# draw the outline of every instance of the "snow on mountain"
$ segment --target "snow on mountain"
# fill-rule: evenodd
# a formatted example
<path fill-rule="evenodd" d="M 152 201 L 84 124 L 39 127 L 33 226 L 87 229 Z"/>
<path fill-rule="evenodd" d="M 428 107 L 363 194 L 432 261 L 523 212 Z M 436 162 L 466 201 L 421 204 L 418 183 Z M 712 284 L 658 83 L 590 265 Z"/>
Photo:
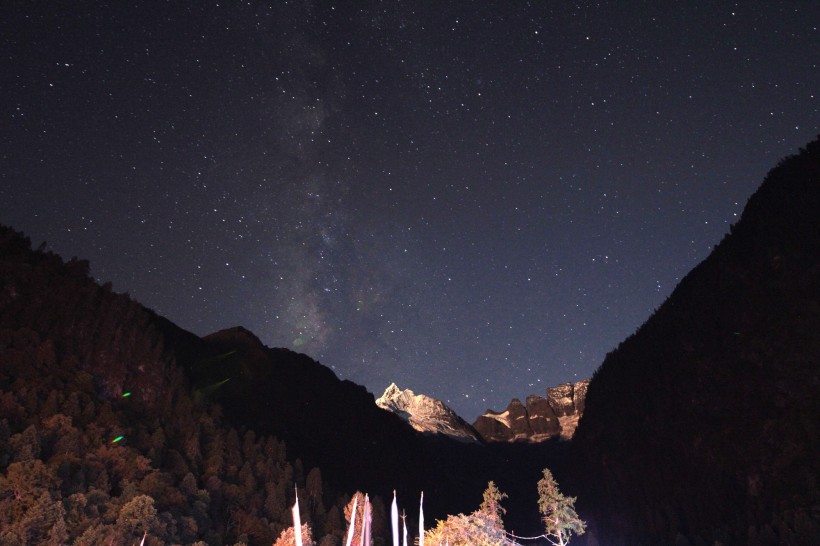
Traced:
<path fill-rule="evenodd" d="M 380 408 L 394 413 L 402 418 L 416 430 L 425 433 L 442 434 L 461 441 L 480 442 L 480 437 L 472 427 L 441 401 L 422 394 L 416 394 L 410 389 L 402 390 L 393 382 L 385 391 L 383 395 L 375 401 Z"/>

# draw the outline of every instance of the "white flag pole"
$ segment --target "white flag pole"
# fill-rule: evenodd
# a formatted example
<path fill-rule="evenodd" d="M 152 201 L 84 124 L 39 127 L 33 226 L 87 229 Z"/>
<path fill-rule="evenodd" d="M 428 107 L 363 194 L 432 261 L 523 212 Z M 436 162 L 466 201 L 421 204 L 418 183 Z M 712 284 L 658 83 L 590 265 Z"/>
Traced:
<path fill-rule="evenodd" d="M 424 525 L 423 502 L 423 490 L 421 493 L 419 515 L 419 546 L 424 546 Z"/>
<path fill-rule="evenodd" d="M 296 498 L 295 503 L 292 510 L 294 526 L 294 533 L 296 544 L 296 546 L 302 546 L 301 524 L 299 511 L 298 498 L 298 489 L 295 488 L 296 492 Z"/>
<path fill-rule="evenodd" d="M 391 518 L 392 528 L 393 546 L 400 546 L 399 541 L 398 514 L 396 495 L 396 491 L 393 489 L 393 499 L 391 507 Z"/>
<path fill-rule="evenodd" d="M 364 537 L 366 546 L 371 546 L 372 542 L 371 537 L 372 515 L 372 505 L 369 500 L 369 497 L 366 493 L 365 502 L 365 520 L 364 518 L 365 526 Z"/>
<path fill-rule="evenodd" d="M 348 533 L 346 542 L 346 546 L 351 546 L 355 528 L 356 514 L 357 508 L 358 494 L 354 494 L 354 500 L 351 517 L 350 525 Z"/>

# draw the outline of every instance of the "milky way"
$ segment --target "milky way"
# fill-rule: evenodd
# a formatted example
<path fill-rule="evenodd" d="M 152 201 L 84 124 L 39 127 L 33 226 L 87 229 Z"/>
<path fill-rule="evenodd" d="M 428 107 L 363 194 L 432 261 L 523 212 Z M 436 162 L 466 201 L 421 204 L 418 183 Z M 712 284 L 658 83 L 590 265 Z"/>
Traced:
<path fill-rule="evenodd" d="M 820 126 L 817 11 L 813 2 L 696 2 L 655 4 L 640 2 L 356 2 L 356 8 L 330 3 L 203 3 L 150 5 L 13 3 L 0 20 L 3 122 L 0 126 L 0 219 L 64 256 L 89 258 L 93 275 L 199 335 L 242 324 L 268 344 L 305 352 L 378 395 L 391 382 L 444 400 L 467 419 L 552 385 L 589 377 L 608 352 L 636 329 L 725 234 L 770 167 L 815 137 Z"/>

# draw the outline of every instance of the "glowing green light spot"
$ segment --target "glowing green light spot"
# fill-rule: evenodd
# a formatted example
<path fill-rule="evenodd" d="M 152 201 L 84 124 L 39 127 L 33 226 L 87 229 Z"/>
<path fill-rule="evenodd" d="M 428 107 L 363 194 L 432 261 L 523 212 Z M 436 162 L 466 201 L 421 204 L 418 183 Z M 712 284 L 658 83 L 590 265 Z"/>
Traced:
<path fill-rule="evenodd" d="M 122 394 L 122 397 L 127 397 L 131 396 L 131 392 L 126 392 Z"/>
<path fill-rule="evenodd" d="M 119 436 L 112 440 L 112 443 L 116 443 L 121 441 L 124 437 L 125 436 Z"/>

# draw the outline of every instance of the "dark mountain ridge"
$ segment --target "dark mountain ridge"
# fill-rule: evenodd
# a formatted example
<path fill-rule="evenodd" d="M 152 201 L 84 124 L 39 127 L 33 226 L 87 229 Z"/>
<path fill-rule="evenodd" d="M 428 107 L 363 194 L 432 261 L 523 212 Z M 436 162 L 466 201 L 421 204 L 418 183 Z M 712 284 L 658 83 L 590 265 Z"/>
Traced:
<path fill-rule="evenodd" d="M 327 482 L 342 491 L 365 490 L 386 498 L 394 488 L 411 499 L 423 490 L 430 517 L 443 517 L 446 513 L 471 511 L 488 481 L 493 480 L 513 497 L 510 520 L 520 530 L 538 531 L 535 484 L 541 469 L 550 464 L 557 467 L 566 447 L 552 441 L 542 445 L 497 446 L 464 443 L 441 435 L 426 435 L 412 429 L 400 417 L 377 406 L 373 395 L 363 387 L 346 380 L 339 380 L 333 372 L 305 355 L 282 349 L 267 348 L 252 334 L 243 328 L 233 328 L 203 337 L 204 348 L 212 357 L 192 366 L 189 372 L 197 390 L 207 390 L 209 385 L 222 384 L 208 395 L 211 401 L 218 403 L 230 421 L 245 425 L 260 433 L 274 434 L 287 444 L 289 451 L 309 466 L 320 466 Z"/>
<path fill-rule="evenodd" d="M 173 339 L 177 360 L 183 364 L 197 399 L 217 404 L 231 423 L 250 428 L 258 434 L 271 434 L 286 444 L 290 455 L 299 459 L 305 467 L 321 468 L 326 482 L 333 490 L 348 492 L 360 490 L 387 498 L 395 488 L 404 502 L 412 504 L 420 491 L 425 491 L 425 509 L 428 518 L 442 518 L 448 513 L 472 511 L 488 481 L 493 480 L 510 496 L 508 522 L 521 532 L 538 533 L 535 485 L 545 465 L 562 472 L 566 446 L 551 440 L 538 445 L 468 444 L 440 435 L 427 435 L 414 430 L 400 417 L 377 406 L 374 395 L 358 384 L 338 378 L 333 371 L 303 354 L 282 348 L 267 348 L 253 333 L 242 327 L 231 328 L 198 338 L 163 319 L 161 323 L 169 339 Z"/>
<path fill-rule="evenodd" d="M 820 544 L 820 374 L 820 226 L 820 139 L 778 165 L 750 199 L 738 223 L 709 256 L 683 279 L 667 300 L 640 329 L 609 354 L 590 382 L 585 410 L 571 447 L 575 493 L 581 513 L 591 521 L 593 533 L 610 544 L 712 543 L 735 544 Z"/>

